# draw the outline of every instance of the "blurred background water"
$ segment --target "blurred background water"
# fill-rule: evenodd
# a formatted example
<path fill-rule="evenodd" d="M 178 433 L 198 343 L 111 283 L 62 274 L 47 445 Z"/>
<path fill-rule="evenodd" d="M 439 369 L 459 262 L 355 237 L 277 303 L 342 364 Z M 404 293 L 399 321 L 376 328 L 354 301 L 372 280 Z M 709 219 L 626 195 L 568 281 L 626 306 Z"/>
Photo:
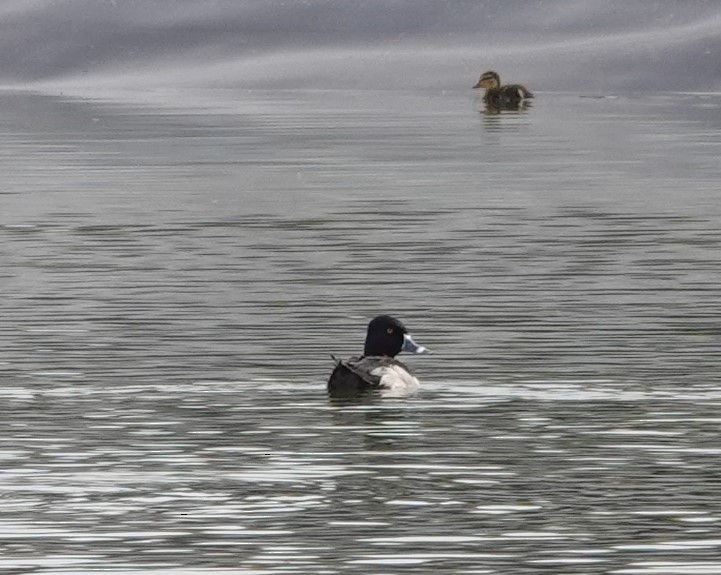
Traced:
<path fill-rule="evenodd" d="M 721 471 L 719 460 L 721 249 L 721 99 L 713 95 L 583 97 L 577 93 L 540 93 L 527 111 L 488 114 L 471 90 L 166 90 L 142 93 L 153 105 L 8 90 L 1 93 L 0 328 L 0 570 L 9 573 L 374 573 L 720 573 Z M 395 313 L 434 355 L 408 359 L 423 385 L 416 398 L 337 404 L 325 396 L 331 353 L 344 356 L 360 352 L 367 320 L 377 313 Z"/>
<path fill-rule="evenodd" d="M 506 81 L 527 82 L 537 90 L 662 91 L 721 91 L 721 4 L 714 0 L 656 0 L 649 2 L 570 0 L 517 0 L 512 4 L 503 0 L 362 0 L 307 0 L 292 2 L 285 0 L 155 0 L 151 3 L 134 0 L 4 0 L 0 6 L 0 84 L 20 84 L 87 95 L 89 91 L 156 87 L 213 88 L 453 89 L 472 84 L 483 70 L 496 69 Z"/>

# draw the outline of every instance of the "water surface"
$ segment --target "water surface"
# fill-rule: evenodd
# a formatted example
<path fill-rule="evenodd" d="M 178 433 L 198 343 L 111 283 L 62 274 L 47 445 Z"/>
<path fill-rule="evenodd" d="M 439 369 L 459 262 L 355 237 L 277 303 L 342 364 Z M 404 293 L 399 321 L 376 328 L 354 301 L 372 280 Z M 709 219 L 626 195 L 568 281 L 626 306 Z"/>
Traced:
<path fill-rule="evenodd" d="M 721 116 L 718 96 L 586 97 L 576 94 L 541 94 L 527 111 L 487 114 L 468 92 L 231 91 L 150 95 L 163 105 L 124 104 L 11 92 L 1 93 L 0 274 L 3 290 L 0 336 L 1 568 L 13 573 L 84 574 L 103 569 L 123 573 L 623 573 L 640 575 L 721 572 L 719 459 L 721 248 Z M 423 385 L 416 398 L 336 404 L 324 395 L 331 355 L 358 353 L 369 317 L 382 312 L 397 314 L 435 355 L 408 359 Z"/>

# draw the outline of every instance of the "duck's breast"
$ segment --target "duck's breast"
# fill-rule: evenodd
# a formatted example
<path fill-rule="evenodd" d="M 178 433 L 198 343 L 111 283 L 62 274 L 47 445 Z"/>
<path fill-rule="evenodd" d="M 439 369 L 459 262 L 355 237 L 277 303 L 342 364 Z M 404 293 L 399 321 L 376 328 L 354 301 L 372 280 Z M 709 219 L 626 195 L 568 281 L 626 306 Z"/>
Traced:
<path fill-rule="evenodd" d="M 371 371 L 372 375 L 379 378 L 379 390 L 382 397 L 403 397 L 415 393 L 419 387 L 419 381 L 403 366 L 397 363 L 378 366 Z"/>

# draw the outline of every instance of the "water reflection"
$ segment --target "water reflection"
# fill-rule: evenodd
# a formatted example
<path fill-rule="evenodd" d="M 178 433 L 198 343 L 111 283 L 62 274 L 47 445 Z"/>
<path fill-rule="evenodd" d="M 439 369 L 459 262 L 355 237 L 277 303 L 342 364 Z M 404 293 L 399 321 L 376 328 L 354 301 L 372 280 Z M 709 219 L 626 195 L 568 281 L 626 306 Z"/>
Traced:
<path fill-rule="evenodd" d="M 24 554 L 54 548 L 74 558 L 73 572 L 83 572 L 83 566 L 118 564 L 130 571 L 155 570 L 170 564 L 193 566 L 199 556 L 219 567 L 275 572 L 358 565 L 413 566 L 449 570 L 478 565 L 494 570 L 520 563 L 519 572 L 537 565 L 599 565 L 600 573 L 619 568 L 651 548 L 657 561 L 715 550 L 713 533 L 720 518 L 714 503 L 718 497 L 712 453 L 715 448 L 718 394 L 711 402 L 658 398 L 644 392 L 609 392 L 606 381 L 594 385 L 551 382 L 496 386 L 486 394 L 457 394 L 467 383 L 458 383 L 452 391 L 436 383 L 413 400 L 333 406 L 319 389 L 272 386 L 273 402 L 263 394 L 268 382 L 198 383 L 192 387 L 87 389 L 84 403 L 71 394 L 54 393 L 52 406 L 12 405 L 2 435 L 13 438 L 12 450 L 3 451 L 6 467 L 1 486 L 9 501 L 6 546 L 18 556 L 14 568 L 32 564 Z M 181 558 L 188 552 L 194 558 L 187 564 Z M 143 561 L 127 561 L 129 553 Z M 37 420 L 32 430 L 22 425 Z M 59 570 L 61 560 L 48 565 Z"/>
<path fill-rule="evenodd" d="M 571 97 L 537 102 L 531 113 L 484 116 L 481 124 L 466 94 L 279 92 L 206 110 L 150 110 L 13 95 L 0 99 L 6 181 L 0 225 L 3 286 L 0 445 L 2 508 L 0 568 L 19 573 L 207 573 L 412 572 L 697 573 L 718 571 L 718 505 L 719 309 L 718 101 L 711 99 L 600 100 Z M 418 396 L 402 400 L 334 401 L 324 392 L 332 354 L 357 354 L 369 316 L 397 312 L 436 353 L 413 366 L 423 386 Z"/>

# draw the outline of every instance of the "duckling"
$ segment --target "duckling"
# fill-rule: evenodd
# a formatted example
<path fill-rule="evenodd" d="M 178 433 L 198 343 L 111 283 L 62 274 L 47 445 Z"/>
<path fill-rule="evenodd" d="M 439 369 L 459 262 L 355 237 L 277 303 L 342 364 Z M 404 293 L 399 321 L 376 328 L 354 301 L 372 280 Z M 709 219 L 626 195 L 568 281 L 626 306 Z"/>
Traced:
<path fill-rule="evenodd" d="M 487 71 L 482 74 L 477 84 L 473 86 L 474 89 L 483 88 L 485 92 L 483 99 L 488 106 L 495 108 L 503 108 L 516 109 L 523 101 L 535 97 L 524 85 L 516 84 L 501 85 L 500 77 L 495 71 Z"/>
<path fill-rule="evenodd" d="M 380 315 L 371 320 L 368 326 L 363 355 L 359 357 L 353 357 L 345 361 L 339 360 L 332 356 L 336 364 L 328 382 L 328 392 L 333 397 L 353 397 L 377 391 L 382 397 L 400 397 L 409 395 L 418 390 L 419 382 L 406 365 L 394 358 L 402 351 L 418 354 L 430 353 L 426 348 L 417 344 L 400 321 L 388 315 Z"/>

